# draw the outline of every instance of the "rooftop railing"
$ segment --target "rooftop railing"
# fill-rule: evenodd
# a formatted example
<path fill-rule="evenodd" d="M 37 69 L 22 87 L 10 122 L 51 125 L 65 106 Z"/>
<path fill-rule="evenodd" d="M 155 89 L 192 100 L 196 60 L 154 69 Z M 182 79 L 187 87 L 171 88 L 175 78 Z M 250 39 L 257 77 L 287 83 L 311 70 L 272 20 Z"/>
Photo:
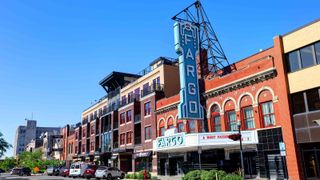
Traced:
<path fill-rule="evenodd" d="M 147 96 L 148 95 L 154 92 L 159 91 L 163 91 L 164 87 L 164 86 L 165 85 L 161 84 L 155 83 L 157 84 L 153 84 L 142 90 L 141 91 L 141 97 Z"/>

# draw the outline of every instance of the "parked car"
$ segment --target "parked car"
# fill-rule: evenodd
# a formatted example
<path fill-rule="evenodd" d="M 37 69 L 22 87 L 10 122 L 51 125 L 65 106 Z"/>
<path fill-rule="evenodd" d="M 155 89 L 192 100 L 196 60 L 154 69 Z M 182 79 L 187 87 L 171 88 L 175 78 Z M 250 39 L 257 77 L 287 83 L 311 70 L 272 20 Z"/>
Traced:
<path fill-rule="evenodd" d="M 73 163 L 70 167 L 69 173 L 69 177 L 82 177 L 84 173 L 84 171 L 87 166 L 87 164 L 83 162 L 75 162 L 77 163 Z"/>
<path fill-rule="evenodd" d="M 50 176 L 55 175 L 53 176 L 58 176 L 60 174 L 59 167 L 52 166 L 48 166 L 46 172 L 47 170 L 47 175 Z"/>
<path fill-rule="evenodd" d="M 82 177 L 89 179 L 95 177 L 95 174 L 97 167 L 96 165 L 88 165 L 85 169 L 83 174 Z"/>
<path fill-rule="evenodd" d="M 103 179 L 107 178 L 109 180 L 117 178 L 123 179 L 125 177 L 125 173 L 124 172 L 119 170 L 120 169 L 113 167 L 101 166 L 96 170 L 95 177 L 96 175 L 96 179 Z"/>
<path fill-rule="evenodd" d="M 27 176 L 31 176 L 31 169 L 26 167 L 21 167 L 23 168 L 14 168 L 12 169 L 10 174 L 13 175 L 17 175 L 22 176 L 26 175 Z"/>
<path fill-rule="evenodd" d="M 63 177 L 68 177 L 69 175 L 69 168 L 65 167 L 61 167 L 59 171 L 60 172 L 59 175 Z"/>
<path fill-rule="evenodd" d="M 0 168 L 0 173 L 4 173 L 6 171 Z"/>

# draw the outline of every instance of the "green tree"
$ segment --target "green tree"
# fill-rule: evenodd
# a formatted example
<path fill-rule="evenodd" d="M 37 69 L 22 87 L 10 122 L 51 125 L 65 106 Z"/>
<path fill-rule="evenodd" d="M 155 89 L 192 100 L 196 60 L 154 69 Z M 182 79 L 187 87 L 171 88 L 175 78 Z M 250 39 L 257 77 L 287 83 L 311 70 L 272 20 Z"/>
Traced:
<path fill-rule="evenodd" d="M 15 158 L 11 157 L 7 157 L 1 162 L 0 163 L 0 168 L 1 168 L 7 171 L 10 169 L 14 168 L 17 164 L 17 162 Z"/>
<path fill-rule="evenodd" d="M 4 139 L 4 138 L 2 133 L 0 131 L 0 159 L 2 157 L 7 150 L 8 149 L 12 146 Z"/>

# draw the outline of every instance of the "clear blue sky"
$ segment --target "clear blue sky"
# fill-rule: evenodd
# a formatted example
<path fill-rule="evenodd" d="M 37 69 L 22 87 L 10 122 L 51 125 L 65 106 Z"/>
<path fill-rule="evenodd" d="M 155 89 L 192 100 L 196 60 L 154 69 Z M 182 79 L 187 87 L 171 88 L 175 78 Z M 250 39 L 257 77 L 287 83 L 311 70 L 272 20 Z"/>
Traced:
<path fill-rule="evenodd" d="M 160 1 L 140 0 L 109 1 L 51 0 L 0 0 L 0 129 L 9 142 L 13 143 L 16 126 L 25 124 L 24 118 L 31 118 L 31 113 L 40 126 L 63 126 L 68 123 L 75 123 L 80 121 L 81 112 L 91 104 L 95 99 L 99 99 L 106 92 L 97 84 L 105 75 L 114 70 L 135 73 L 147 66 L 149 62 L 160 56 L 176 57 L 173 45 L 173 22 L 170 18 L 194 0 L 164 0 Z M 228 58 L 232 62 L 236 61 L 268 47 L 272 46 L 274 35 L 283 34 L 293 29 L 319 18 L 320 0 L 303 1 L 289 0 L 247 1 L 224 1 L 202 0 L 203 4 Z M 6 155 L 12 155 L 12 149 Z"/>

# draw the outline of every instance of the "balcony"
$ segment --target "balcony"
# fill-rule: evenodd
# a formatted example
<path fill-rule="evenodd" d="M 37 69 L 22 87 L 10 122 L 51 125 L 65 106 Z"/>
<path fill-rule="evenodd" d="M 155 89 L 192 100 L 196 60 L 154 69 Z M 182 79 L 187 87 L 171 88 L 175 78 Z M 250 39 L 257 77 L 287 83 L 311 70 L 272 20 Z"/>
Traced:
<path fill-rule="evenodd" d="M 163 84 L 153 84 L 151 85 L 146 88 L 142 90 L 141 91 L 141 98 L 150 94 L 154 92 L 161 91 L 163 91 L 164 87 Z"/>
<path fill-rule="evenodd" d="M 129 99 L 124 99 L 120 101 L 120 105 L 118 106 L 122 107 L 133 102 L 136 102 L 140 100 L 140 95 L 139 94 L 135 94 L 130 97 L 127 98 Z"/>
<path fill-rule="evenodd" d="M 108 96 L 108 99 L 110 99 L 116 96 L 120 93 L 120 88 L 118 88 L 114 90 L 110 92 L 109 92 L 107 96 Z"/>

